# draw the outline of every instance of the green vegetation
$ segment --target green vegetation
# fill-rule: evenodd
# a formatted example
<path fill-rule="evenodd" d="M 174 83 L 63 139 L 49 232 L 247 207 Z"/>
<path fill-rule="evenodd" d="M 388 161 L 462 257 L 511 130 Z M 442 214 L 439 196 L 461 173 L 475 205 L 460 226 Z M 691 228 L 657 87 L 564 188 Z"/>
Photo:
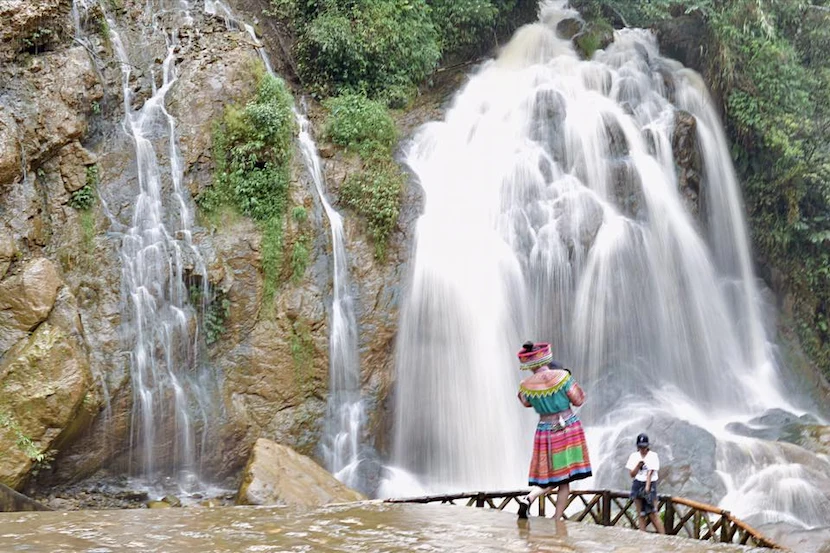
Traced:
<path fill-rule="evenodd" d="M 436 66 L 440 56 L 436 32 L 430 20 L 430 10 L 424 0 L 323 0 L 318 2 L 275 0 L 275 12 L 288 15 L 298 37 L 296 51 L 298 70 L 305 86 L 319 97 L 325 97 L 346 92 L 360 92 L 398 104 L 412 95 L 417 85 L 425 79 Z"/>
<path fill-rule="evenodd" d="M 206 345 L 210 345 L 216 343 L 226 330 L 225 326 L 225 322 L 230 315 L 230 311 L 231 303 L 225 291 L 217 288 L 211 289 L 211 293 L 206 302 L 204 300 L 203 287 L 197 281 L 190 284 L 188 291 L 191 305 L 196 306 L 200 311 L 202 328 L 204 332 Z"/>
<path fill-rule="evenodd" d="M 95 214 L 90 210 L 85 210 L 80 212 L 79 218 L 79 222 L 81 226 L 84 250 L 89 254 L 93 253 L 94 249 L 95 225 Z"/>
<path fill-rule="evenodd" d="M 30 53 L 36 55 L 45 51 L 48 47 L 50 43 L 56 39 L 55 34 L 51 29 L 44 27 L 38 27 L 21 40 L 25 50 Z"/>
<path fill-rule="evenodd" d="M 796 298 L 795 313 L 799 334 L 810 356 L 830 373 L 830 333 L 828 328 L 830 304 L 830 197 L 830 146 L 826 137 L 830 122 L 830 13 L 800 2 L 749 2 L 745 0 L 718 11 L 712 23 L 722 44 L 721 59 L 727 62 L 722 71 L 737 69 L 726 97 L 730 129 L 736 140 L 734 153 L 740 171 L 745 175 L 748 205 L 756 244 L 767 260 L 784 271 Z"/>
<path fill-rule="evenodd" d="M 709 46 L 710 83 L 724 100 L 727 128 L 733 142 L 733 157 L 746 188 L 745 193 L 755 245 L 762 260 L 783 274 L 787 291 L 793 295 L 796 324 L 800 339 L 810 357 L 830 375 L 830 228 L 830 143 L 826 138 L 830 129 L 830 7 L 826 0 L 812 2 L 759 0 L 677 2 L 673 0 L 638 2 L 631 0 L 582 0 L 581 6 L 596 13 L 612 13 L 623 17 L 629 25 L 646 26 L 674 14 L 695 13 L 705 21 L 714 39 Z"/>
<path fill-rule="evenodd" d="M 81 227 L 83 249 L 88 253 L 92 253 L 94 249 L 95 223 L 95 216 L 92 210 L 96 199 L 95 190 L 99 182 L 99 169 L 97 165 L 91 165 L 86 168 L 86 184 L 82 187 L 71 194 L 68 205 L 79 212 L 79 223 Z"/>
<path fill-rule="evenodd" d="M 299 73 L 304 85 L 320 98 L 348 93 L 363 93 L 392 107 L 403 107 L 435 68 L 442 57 L 457 55 L 470 55 L 495 45 L 497 34 L 512 29 L 535 13 L 536 2 L 528 0 L 271 0 L 271 13 L 287 22 L 297 37 L 296 54 Z"/>
<path fill-rule="evenodd" d="M 397 139 L 396 125 L 387 108 L 401 108 L 408 104 L 420 86 L 430 77 L 441 59 L 463 56 L 469 57 L 497 45 L 497 38 L 536 16 L 536 0 L 271 0 L 270 14 L 282 20 L 297 38 L 295 52 L 299 76 L 305 86 L 330 112 L 324 132 L 329 140 L 361 158 L 363 173 L 348 178 L 342 189 L 343 202 L 366 219 L 378 259 L 384 257 L 388 238 L 397 223 L 404 178 L 391 155 Z M 295 277 L 305 271 L 309 245 L 302 237 L 292 246 L 291 263 Z"/>
<path fill-rule="evenodd" d="M 394 121 L 387 110 L 381 103 L 370 100 L 365 95 L 355 94 L 348 94 L 325 101 L 324 105 L 329 111 L 323 134 L 334 143 L 359 154 L 365 159 L 378 155 L 389 156 L 397 138 L 397 130 Z"/>
<path fill-rule="evenodd" d="M 400 210 L 400 198 L 403 185 L 403 176 L 397 164 L 390 160 L 386 161 L 374 159 L 363 173 L 351 175 L 344 184 L 341 190 L 341 196 L 345 203 L 366 218 L 369 232 L 374 241 L 376 258 L 384 259 L 388 238 L 397 223 Z"/>
<path fill-rule="evenodd" d="M 31 460 L 37 463 L 47 460 L 47 454 L 40 451 L 40 449 L 29 436 L 25 435 L 16 419 L 5 410 L 0 410 L 0 430 L 4 430 L 12 435 L 15 441 L 15 444 L 19 451 Z"/>
<path fill-rule="evenodd" d="M 366 219 L 369 232 L 374 242 L 376 256 L 382 259 L 385 255 L 386 242 L 398 220 L 401 192 L 404 181 L 403 175 L 392 157 L 392 149 L 397 139 L 397 131 L 393 120 L 383 105 L 362 95 L 349 94 L 327 100 L 324 105 L 330 110 L 325 124 L 324 135 L 333 142 L 360 156 L 363 163 L 363 172 L 349 176 L 341 189 L 341 198 L 345 203 Z"/>
<path fill-rule="evenodd" d="M 259 223 L 263 231 L 262 263 L 265 280 L 263 300 L 266 306 L 270 305 L 278 287 L 282 260 L 284 215 L 288 205 L 288 197 L 295 122 L 292 110 L 293 99 L 284 81 L 266 73 L 260 64 L 255 72 L 258 84 L 255 96 L 245 106 L 228 106 L 223 117 L 215 126 L 213 136 L 215 171 L 214 183 L 198 198 L 199 205 L 208 215 L 217 214 L 225 207 L 229 207 Z"/>
<path fill-rule="evenodd" d="M 230 313 L 231 302 L 222 290 L 216 291 L 212 300 L 208 305 L 204 314 L 203 321 L 205 336 L 205 341 L 207 345 L 214 344 L 226 330 L 224 324 Z"/>
<path fill-rule="evenodd" d="M 73 208 L 77 210 L 82 211 L 90 209 L 94 203 L 95 197 L 93 188 L 88 185 L 86 185 L 72 193 L 71 197 L 68 203 Z"/>

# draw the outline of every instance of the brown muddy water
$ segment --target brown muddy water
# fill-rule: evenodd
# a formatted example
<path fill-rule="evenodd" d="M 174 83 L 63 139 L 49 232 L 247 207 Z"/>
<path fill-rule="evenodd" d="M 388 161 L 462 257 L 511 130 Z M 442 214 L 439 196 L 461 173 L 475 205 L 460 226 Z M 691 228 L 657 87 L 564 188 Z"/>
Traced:
<path fill-rule="evenodd" d="M 671 536 L 661 536 L 585 523 L 568 522 L 557 525 L 550 519 L 533 518 L 518 522 L 514 514 L 497 511 L 446 505 L 385 504 L 378 502 L 364 502 L 303 511 L 285 507 L 238 507 L 51 512 L 0 513 L 0 552 L 55 553 L 75 552 L 94 553 L 147 552 L 195 553 L 302 552 L 455 552 L 646 553 L 763 552 L 768 550 L 702 542 Z"/>

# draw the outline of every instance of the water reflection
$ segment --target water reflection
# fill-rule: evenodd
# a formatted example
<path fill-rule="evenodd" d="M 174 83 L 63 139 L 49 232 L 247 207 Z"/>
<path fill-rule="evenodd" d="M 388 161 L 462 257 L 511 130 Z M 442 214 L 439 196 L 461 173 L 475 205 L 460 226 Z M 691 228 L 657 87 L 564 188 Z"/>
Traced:
<path fill-rule="evenodd" d="M 723 544 L 709 544 L 679 537 L 663 536 L 574 522 L 554 523 L 551 519 L 533 518 L 517 523 L 515 515 L 497 511 L 454 506 L 390 504 L 367 502 L 302 511 L 286 507 L 230 507 L 207 509 L 128 510 L 25 513 L 0 513 L 0 551 L 38 553 L 109 553 L 139 551 L 143 553 L 169 552 L 184 553 L 350 551 L 393 552 L 478 552 L 482 551 L 576 553 L 626 552 L 683 553 L 767 551 Z"/>

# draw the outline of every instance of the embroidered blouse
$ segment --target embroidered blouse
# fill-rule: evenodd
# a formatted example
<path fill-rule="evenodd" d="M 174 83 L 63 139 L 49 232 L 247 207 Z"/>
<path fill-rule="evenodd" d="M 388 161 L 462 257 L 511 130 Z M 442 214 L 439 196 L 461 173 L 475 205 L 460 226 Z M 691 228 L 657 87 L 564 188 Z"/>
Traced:
<path fill-rule="evenodd" d="M 571 404 L 579 407 L 585 401 L 584 392 L 572 377 L 570 373 L 564 370 L 555 369 L 550 371 L 540 371 L 522 381 L 520 388 L 521 397 L 535 409 L 538 414 L 542 415 L 553 414 L 569 408 Z"/>

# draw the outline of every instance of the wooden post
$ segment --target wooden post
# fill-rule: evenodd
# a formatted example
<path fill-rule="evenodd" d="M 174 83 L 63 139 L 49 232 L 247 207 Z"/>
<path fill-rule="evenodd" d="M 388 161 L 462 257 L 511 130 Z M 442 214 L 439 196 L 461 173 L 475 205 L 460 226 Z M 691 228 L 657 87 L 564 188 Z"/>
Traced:
<path fill-rule="evenodd" d="M 675 520 L 675 510 L 673 501 L 671 496 L 666 499 L 665 521 L 664 525 L 667 533 L 673 535 L 677 533 L 674 528 Z"/>
<path fill-rule="evenodd" d="M 545 517 L 545 513 L 546 509 L 545 510 L 547 499 L 547 494 L 543 494 L 538 497 L 538 513 L 540 517 Z"/>
<path fill-rule="evenodd" d="M 701 514 L 699 510 L 695 509 L 693 519 L 693 537 L 696 539 L 700 539 L 701 534 L 700 529 L 701 531 L 701 525 L 702 521 L 701 518 Z"/>
<path fill-rule="evenodd" d="M 725 510 L 721 512 L 721 533 L 720 542 L 731 542 L 730 535 L 731 517 L 729 511 Z"/>
<path fill-rule="evenodd" d="M 484 494 L 483 492 L 479 492 L 477 495 L 476 500 L 476 507 L 481 508 L 483 508 L 485 503 L 485 499 Z"/>
<path fill-rule="evenodd" d="M 602 492 L 601 515 L 601 524 L 605 526 L 611 526 L 611 502 L 610 491 L 605 490 Z"/>

